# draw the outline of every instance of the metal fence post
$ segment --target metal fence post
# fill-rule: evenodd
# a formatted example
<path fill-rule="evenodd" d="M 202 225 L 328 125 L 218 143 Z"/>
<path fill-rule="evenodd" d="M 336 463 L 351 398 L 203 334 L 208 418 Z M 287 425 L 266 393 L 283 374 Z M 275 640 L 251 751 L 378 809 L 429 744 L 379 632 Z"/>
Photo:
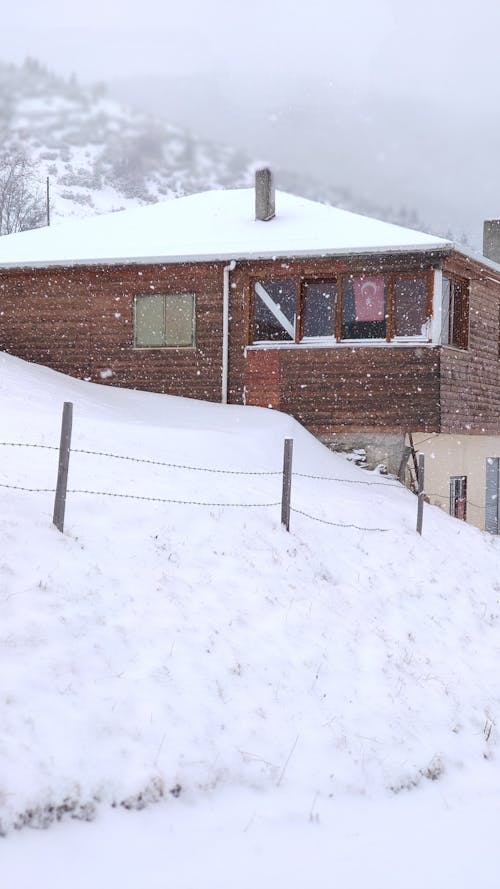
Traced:
<path fill-rule="evenodd" d="M 284 444 L 283 469 L 282 503 L 281 516 L 281 522 L 289 532 L 290 524 L 291 492 L 292 470 L 293 439 L 285 439 Z"/>
<path fill-rule="evenodd" d="M 421 536 L 422 532 L 423 517 L 424 495 L 424 471 L 425 459 L 424 454 L 420 453 L 418 457 L 418 493 L 417 516 L 417 525 L 416 530 Z"/>
<path fill-rule="evenodd" d="M 68 472 L 71 443 L 72 421 L 73 404 L 65 401 L 63 409 L 60 443 L 58 473 L 54 505 L 53 522 L 61 533 L 64 531 L 64 523 L 66 499 Z"/>

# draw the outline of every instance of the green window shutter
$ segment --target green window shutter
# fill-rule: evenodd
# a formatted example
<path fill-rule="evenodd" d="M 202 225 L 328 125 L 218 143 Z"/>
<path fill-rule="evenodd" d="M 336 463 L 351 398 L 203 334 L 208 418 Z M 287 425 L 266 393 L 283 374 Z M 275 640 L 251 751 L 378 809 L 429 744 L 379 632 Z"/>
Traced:
<path fill-rule="evenodd" d="M 135 346 L 163 346 L 165 334 L 165 320 L 164 299 L 163 295 L 142 295 L 135 298 Z"/>
<path fill-rule="evenodd" d="M 194 305 L 195 299 L 193 294 L 173 294 L 165 296 L 165 335 L 164 344 L 167 346 L 190 346 L 194 345 Z"/>

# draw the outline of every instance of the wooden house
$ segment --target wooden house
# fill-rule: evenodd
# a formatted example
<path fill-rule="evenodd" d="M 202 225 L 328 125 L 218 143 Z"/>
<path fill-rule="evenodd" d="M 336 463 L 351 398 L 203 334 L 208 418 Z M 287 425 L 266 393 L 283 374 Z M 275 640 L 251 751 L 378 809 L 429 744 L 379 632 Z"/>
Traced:
<path fill-rule="evenodd" d="M 209 192 L 149 206 L 0 238 L 0 349 L 85 380 L 215 401 L 267 406 L 290 413 L 332 448 L 364 447 L 371 462 L 383 462 L 398 472 L 411 433 L 416 448 L 427 454 L 427 489 L 434 501 L 489 531 L 499 532 L 500 394 L 500 263 L 497 222 L 486 225 L 487 257 L 470 255 L 452 242 L 274 191 L 269 171 L 258 171 L 255 188 Z"/>

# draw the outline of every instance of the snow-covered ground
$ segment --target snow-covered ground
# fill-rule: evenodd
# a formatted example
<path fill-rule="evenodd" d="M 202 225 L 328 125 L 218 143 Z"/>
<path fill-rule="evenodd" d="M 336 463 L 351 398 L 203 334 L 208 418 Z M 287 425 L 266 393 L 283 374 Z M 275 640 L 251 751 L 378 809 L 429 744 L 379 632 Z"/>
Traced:
<path fill-rule="evenodd" d="M 415 534 L 416 498 L 392 480 L 359 469 L 323 448 L 288 416 L 256 408 L 227 407 L 90 385 L 3 355 L 0 359 L 1 441 L 58 446 L 62 402 L 74 403 L 73 448 L 158 461 L 142 463 L 74 452 L 71 457 L 65 535 L 51 525 L 53 493 L 0 489 L 0 666 L 1 776 L 0 793 L 0 882 L 7 886 L 194 887 L 366 887 L 383 889 L 497 887 L 500 856 L 495 846 L 500 770 L 498 766 L 500 571 L 500 541 L 426 506 L 423 538 Z M 0 446 L 0 485 L 53 489 L 56 483 L 57 449 Z M 283 438 L 295 439 L 291 534 L 279 524 Z M 201 506 L 74 493 L 81 490 L 217 504 L 277 504 L 264 506 Z M 276 475 L 235 475 L 165 467 L 158 463 Z M 301 512 L 338 524 L 316 522 Z"/>

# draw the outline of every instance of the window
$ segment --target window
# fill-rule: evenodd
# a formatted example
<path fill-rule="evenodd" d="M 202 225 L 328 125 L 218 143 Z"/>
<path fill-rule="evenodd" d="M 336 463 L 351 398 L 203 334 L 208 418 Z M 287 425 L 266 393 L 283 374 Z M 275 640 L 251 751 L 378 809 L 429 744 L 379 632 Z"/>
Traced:
<path fill-rule="evenodd" d="M 450 277 L 443 275 L 442 323 L 441 342 L 464 350 L 468 348 L 469 304 L 469 286 L 467 281 Z"/>
<path fill-rule="evenodd" d="M 489 457 L 486 462 L 486 495 L 485 510 L 486 514 L 485 525 L 485 530 L 492 534 L 500 534 L 500 457 Z"/>
<path fill-rule="evenodd" d="M 337 284 L 335 280 L 328 281 L 314 281 L 304 282 L 303 313 L 304 317 L 303 324 L 303 337 L 308 338 L 335 336 L 335 326 L 337 291 Z"/>
<path fill-rule="evenodd" d="M 427 334 L 428 311 L 427 306 L 427 287 L 425 278 L 414 276 L 403 276 L 395 278 L 394 287 L 394 332 L 396 337 L 413 337 Z"/>
<path fill-rule="evenodd" d="M 186 294 L 157 294 L 139 295 L 135 296 L 134 329 L 134 345 L 141 348 L 181 347 L 194 346 L 195 300 L 194 294 Z"/>
<path fill-rule="evenodd" d="M 292 280 L 270 280 L 256 282 L 254 286 L 254 312 L 253 337 L 254 341 L 295 341 L 296 283 Z"/>
<path fill-rule="evenodd" d="M 342 275 L 329 279 L 305 279 L 298 276 L 279 279 L 262 279 L 252 283 L 251 342 L 258 343 L 274 342 L 295 343 L 314 339 L 355 340 L 428 339 L 431 310 L 432 276 L 423 272 L 418 274 L 384 274 Z"/>
<path fill-rule="evenodd" d="M 466 476 L 456 476 L 450 478 L 450 515 L 462 520 L 466 521 L 467 491 L 467 480 Z"/>
<path fill-rule="evenodd" d="M 386 339 L 387 288 L 386 279 L 382 276 L 350 276 L 343 279 L 342 286 L 342 322 L 341 329 L 342 339 Z"/>

